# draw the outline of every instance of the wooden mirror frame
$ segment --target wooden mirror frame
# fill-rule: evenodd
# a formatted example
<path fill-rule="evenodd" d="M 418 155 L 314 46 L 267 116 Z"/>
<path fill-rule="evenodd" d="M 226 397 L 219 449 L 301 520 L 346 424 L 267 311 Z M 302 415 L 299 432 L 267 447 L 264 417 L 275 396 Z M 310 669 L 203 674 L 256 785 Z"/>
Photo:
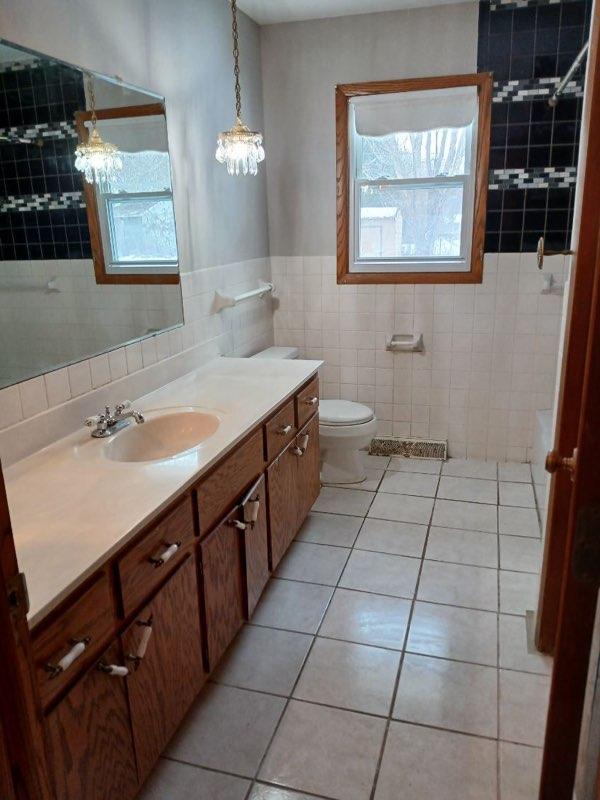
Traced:
<path fill-rule="evenodd" d="M 481 283 L 483 274 L 483 263 L 489 160 L 492 90 L 492 73 L 475 73 L 471 74 L 337 85 L 336 90 L 336 165 L 337 187 L 336 197 L 337 215 L 337 284 L 354 284 Z M 348 107 L 350 99 L 358 96 L 461 87 L 476 86 L 478 95 L 478 125 L 473 226 L 470 270 L 466 272 L 350 272 L 350 169 L 348 123 Z"/>
<path fill-rule="evenodd" d="M 180 273 L 125 273 L 121 274 L 107 273 L 96 192 L 94 185 L 84 180 L 83 184 L 87 213 L 94 270 L 97 284 L 150 284 L 154 285 L 167 284 L 180 284 Z M 160 115 L 165 115 L 165 109 L 162 103 L 149 104 L 96 110 L 97 120 Z M 87 143 L 89 132 L 85 123 L 89 121 L 92 115 L 92 111 L 78 111 L 75 115 L 75 122 L 79 143 Z"/>

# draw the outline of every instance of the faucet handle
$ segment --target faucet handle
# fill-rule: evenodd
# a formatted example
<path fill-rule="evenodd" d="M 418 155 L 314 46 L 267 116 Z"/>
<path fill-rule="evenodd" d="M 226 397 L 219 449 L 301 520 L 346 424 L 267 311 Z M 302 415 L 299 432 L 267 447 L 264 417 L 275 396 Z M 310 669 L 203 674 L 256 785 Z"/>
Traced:
<path fill-rule="evenodd" d="M 117 415 L 121 414 L 124 410 L 131 408 L 131 401 L 127 400 L 125 400 L 120 403 L 118 403 L 115 407 L 115 411 Z"/>
<path fill-rule="evenodd" d="M 106 421 L 106 417 L 104 413 L 99 414 L 88 417 L 85 421 L 85 425 L 89 427 L 93 427 L 98 426 L 102 424 Z"/>

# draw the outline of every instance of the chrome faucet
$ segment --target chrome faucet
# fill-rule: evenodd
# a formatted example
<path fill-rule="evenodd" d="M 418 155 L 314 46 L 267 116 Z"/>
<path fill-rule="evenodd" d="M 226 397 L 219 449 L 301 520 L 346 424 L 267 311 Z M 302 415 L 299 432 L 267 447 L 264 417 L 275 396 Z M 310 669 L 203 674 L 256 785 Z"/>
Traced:
<path fill-rule="evenodd" d="M 115 406 L 114 413 L 107 405 L 104 411 L 85 420 L 85 424 L 89 427 L 93 428 L 91 436 L 95 438 L 106 438 L 112 435 L 126 426 L 131 418 L 139 425 L 145 421 L 143 414 L 131 408 L 131 401 L 124 401 Z"/>

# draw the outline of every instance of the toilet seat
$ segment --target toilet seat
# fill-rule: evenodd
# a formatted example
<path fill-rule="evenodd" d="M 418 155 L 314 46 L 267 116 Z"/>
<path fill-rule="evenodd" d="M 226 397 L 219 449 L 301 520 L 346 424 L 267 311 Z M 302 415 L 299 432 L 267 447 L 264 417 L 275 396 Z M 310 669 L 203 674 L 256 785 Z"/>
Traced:
<path fill-rule="evenodd" d="M 319 420 L 321 425 L 326 426 L 349 426 L 362 425 L 371 421 L 374 417 L 373 411 L 367 406 L 356 402 L 344 400 L 321 400 L 319 407 Z"/>

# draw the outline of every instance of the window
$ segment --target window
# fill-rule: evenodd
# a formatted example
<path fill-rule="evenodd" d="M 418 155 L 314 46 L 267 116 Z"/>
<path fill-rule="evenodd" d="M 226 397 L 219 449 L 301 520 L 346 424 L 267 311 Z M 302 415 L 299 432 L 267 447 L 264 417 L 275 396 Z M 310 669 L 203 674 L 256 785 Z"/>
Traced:
<path fill-rule="evenodd" d="M 338 283 L 431 282 L 480 282 L 482 271 L 491 89 L 489 74 L 342 86 L 337 88 L 338 197 Z"/>
<path fill-rule="evenodd" d="M 160 104 L 98 110 L 98 130 L 103 139 L 119 147 L 122 169 L 99 185 L 84 184 L 96 279 L 97 283 L 179 283 L 179 271 L 170 165 L 164 109 Z M 88 136 L 90 113 L 79 112 L 76 117 L 80 138 Z"/>

